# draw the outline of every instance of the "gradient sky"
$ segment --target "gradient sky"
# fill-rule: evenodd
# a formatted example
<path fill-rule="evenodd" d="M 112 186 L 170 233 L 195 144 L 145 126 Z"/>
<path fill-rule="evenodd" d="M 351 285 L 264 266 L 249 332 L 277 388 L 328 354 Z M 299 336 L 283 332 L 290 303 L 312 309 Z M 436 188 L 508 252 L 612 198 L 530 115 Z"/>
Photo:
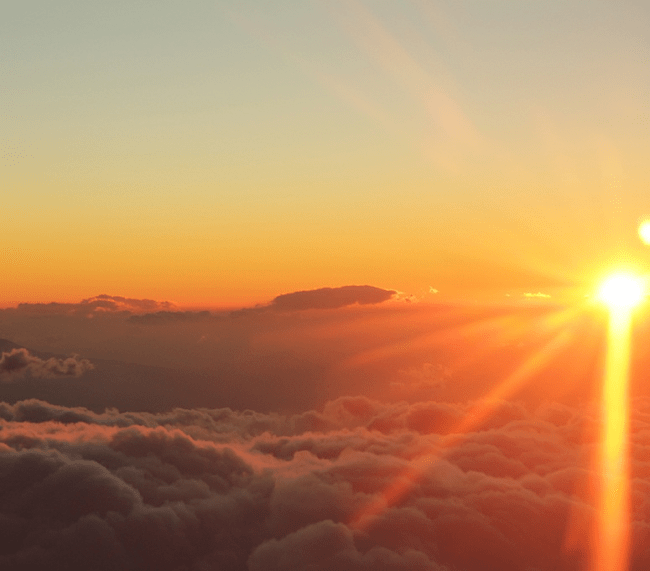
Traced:
<path fill-rule="evenodd" d="M 641 221 L 650 220 L 649 164 L 650 8 L 639 0 L 204 0 L 7 1 L 0 12 L 0 264 L 0 569 L 223 569 L 229 571 L 382 571 L 650 569 L 650 304 L 631 309 L 630 298 L 589 297 L 614 265 L 632 266 L 650 282 L 650 252 L 636 234 Z"/>
<path fill-rule="evenodd" d="M 87 2 L 5 1 L 0 26 L 0 179 L 2 187 L 0 260 L 5 268 L 0 305 L 24 301 L 75 301 L 102 293 L 172 300 L 182 305 L 239 305 L 266 301 L 283 292 L 348 284 L 370 284 L 422 296 L 431 286 L 450 297 L 545 291 L 569 284 L 587 288 L 611 263 L 628 259 L 642 268 L 649 260 L 635 233 L 639 221 L 648 215 L 649 162 L 650 10 L 641 0 L 413 1 L 342 1 Z"/>

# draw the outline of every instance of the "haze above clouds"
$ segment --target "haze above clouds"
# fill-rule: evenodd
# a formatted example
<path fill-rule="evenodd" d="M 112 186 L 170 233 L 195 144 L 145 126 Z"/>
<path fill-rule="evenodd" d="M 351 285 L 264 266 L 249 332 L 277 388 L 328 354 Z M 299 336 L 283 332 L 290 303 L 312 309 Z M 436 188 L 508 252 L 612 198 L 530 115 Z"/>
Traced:
<path fill-rule="evenodd" d="M 170 303 L 103 295 L 77 303 L 24 304 L 0 311 L 0 336 L 18 345 L 4 344 L 5 353 L 20 347 L 30 350 L 32 359 L 84 359 L 94 367 L 83 375 L 58 380 L 56 388 L 31 376 L 22 382 L 4 386 L 5 394 L 14 399 L 35 397 L 66 406 L 86 406 L 100 413 L 107 405 L 124 410 L 162 411 L 177 406 L 192 407 L 203 406 L 294 413 L 321 405 L 344 394 L 362 394 L 373 398 L 399 400 L 441 399 L 454 402 L 480 398 L 556 335 L 557 327 L 548 325 L 561 308 L 542 297 L 500 305 L 461 305 L 418 303 L 399 297 L 395 291 L 368 286 L 345 286 L 284 294 L 254 307 L 222 312 L 175 310 Z M 571 323 L 570 337 L 522 389 L 521 399 L 560 398 L 576 403 L 594 397 L 593 377 L 602 358 L 603 332 L 584 319 Z M 581 342 L 581 362 L 577 367 L 572 354 Z M 571 383 L 556 383 L 559 375 L 574 377 Z M 646 354 L 639 354 L 642 365 Z"/>

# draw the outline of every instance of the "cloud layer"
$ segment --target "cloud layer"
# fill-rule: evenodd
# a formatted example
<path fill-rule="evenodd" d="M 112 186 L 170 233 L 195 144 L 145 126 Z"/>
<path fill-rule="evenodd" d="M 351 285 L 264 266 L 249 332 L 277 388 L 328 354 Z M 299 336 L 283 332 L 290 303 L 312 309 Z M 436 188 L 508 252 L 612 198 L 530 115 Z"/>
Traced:
<path fill-rule="evenodd" d="M 432 402 L 383 404 L 363 397 L 344 397 L 328 403 L 323 410 L 288 416 L 217 409 L 179 409 L 162 414 L 106 412 L 102 414 L 30 400 L 0 407 L 0 567 L 9 569 L 240 570 L 410 570 L 453 571 L 582 569 L 588 560 L 594 511 L 592 458 L 595 452 L 598 417 L 593 411 L 548 404 L 533 412 L 517 404 L 503 403 L 488 420 L 448 448 L 449 429 L 468 412 L 468 405 Z M 650 402 L 637 402 L 632 425 L 632 570 L 640 571 L 650 566 L 650 461 Z M 397 503 L 390 504 L 362 526 L 355 524 L 360 513 L 413 465 L 425 458 L 423 471 Z"/>
<path fill-rule="evenodd" d="M 85 372 L 93 369 L 92 363 L 88 360 L 73 356 L 61 359 L 53 357 L 45 359 L 30 354 L 26 348 L 15 348 L 7 352 L 3 352 L 0 356 L 0 381 L 7 381 L 14 380 L 27 374 L 39 378 L 74 377 L 79 377 Z"/>
<path fill-rule="evenodd" d="M 364 285 L 279 295 L 270 305 L 237 312 L 177 312 L 160 303 L 101 295 L 78 304 L 30 305 L 0 312 L 0 332 L 22 345 L 0 340 L 0 378 L 22 381 L 1 384 L 0 421 L 0 569 L 184 570 L 340 570 L 526 571 L 587 569 L 593 543 L 598 479 L 594 469 L 601 419 L 598 411 L 581 404 L 594 399 L 601 376 L 602 336 L 592 317 L 571 321 L 561 351 L 549 353 L 549 342 L 557 339 L 558 312 L 531 303 L 511 308 L 475 308 L 384 302 L 395 293 Z M 632 363 L 632 553 L 632 570 L 650 569 L 650 409 L 645 372 L 650 359 L 640 344 Z M 472 402 L 519 374 L 527 387 L 505 395 L 523 403 L 501 402 L 480 415 Z M 92 364 L 76 357 L 58 358 L 73 351 L 92 356 Z M 554 358 L 538 369 L 530 367 L 541 356 Z M 546 399 L 561 399 L 563 404 L 539 404 Z M 635 338 L 645 339 L 647 330 L 640 328 Z M 38 377 L 61 377 L 56 383 Z M 459 437 L 459 425 L 470 431 Z"/>

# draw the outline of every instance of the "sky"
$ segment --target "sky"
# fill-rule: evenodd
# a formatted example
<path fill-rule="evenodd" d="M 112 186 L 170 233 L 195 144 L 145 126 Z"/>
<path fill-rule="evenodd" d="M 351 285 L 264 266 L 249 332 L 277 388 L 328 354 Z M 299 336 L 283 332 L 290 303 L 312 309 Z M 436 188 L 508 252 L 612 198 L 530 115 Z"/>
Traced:
<path fill-rule="evenodd" d="M 648 195 L 650 8 L 638 0 L 481 0 L 121 1 L 5 1 L 0 20 L 0 372 L 0 568 L 13 570 L 182 571 L 643 571 L 650 568 L 650 285 L 650 251 L 639 225 L 650 218 Z M 605 296 L 598 284 L 613 275 Z"/>
<path fill-rule="evenodd" d="M 370 284 L 422 296 L 432 287 L 453 298 L 576 286 L 588 289 L 602 268 L 623 258 L 641 265 L 648 260 L 635 235 L 638 221 L 649 214 L 645 192 L 650 176 L 644 154 L 648 141 L 648 10 L 643 2 L 425 1 L 191 2 L 7 2 L 1 24 L 2 114 L 3 247 L 0 256 L 11 271 L 5 280 L 0 303 L 75 301 L 103 293 L 139 298 L 168 299 L 185 306 L 235 307 L 268 301 L 280 293 L 348 284 Z"/>

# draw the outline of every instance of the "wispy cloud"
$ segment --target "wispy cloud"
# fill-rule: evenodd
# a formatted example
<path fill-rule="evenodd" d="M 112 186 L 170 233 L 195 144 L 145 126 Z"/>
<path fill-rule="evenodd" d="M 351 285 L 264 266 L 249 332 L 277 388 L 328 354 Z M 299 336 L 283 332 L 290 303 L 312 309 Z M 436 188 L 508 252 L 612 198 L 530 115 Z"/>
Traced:
<path fill-rule="evenodd" d="M 535 293 L 527 292 L 523 294 L 523 297 L 530 298 L 549 298 L 552 296 L 549 294 L 547 294 L 540 292 Z"/>

